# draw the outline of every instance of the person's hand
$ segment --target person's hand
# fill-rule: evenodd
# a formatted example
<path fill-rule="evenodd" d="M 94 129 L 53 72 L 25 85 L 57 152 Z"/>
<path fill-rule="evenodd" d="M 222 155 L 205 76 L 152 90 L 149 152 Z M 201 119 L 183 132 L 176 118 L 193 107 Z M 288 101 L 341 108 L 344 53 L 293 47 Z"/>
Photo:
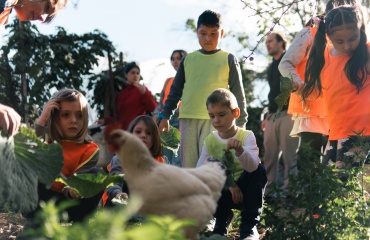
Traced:
<path fill-rule="evenodd" d="M 141 94 L 145 94 L 146 90 L 145 86 L 139 83 L 140 82 L 135 82 L 133 85 L 139 89 Z"/>
<path fill-rule="evenodd" d="M 37 122 L 37 124 L 41 126 L 45 126 L 45 125 L 49 119 L 51 115 L 52 110 L 55 109 L 60 110 L 60 106 L 56 99 L 51 99 L 44 105 L 43 110 L 40 117 L 39 118 Z"/>
<path fill-rule="evenodd" d="M 159 131 L 162 132 L 168 132 L 169 130 L 169 120 L 165 118 L 164 118 L 160 120 L 159 127 Z"/>
<path fill-rule="evenodd" d="M 230 191 L 232 195 L 232 199 L 235 205 L 236 204 L 242 203 L 243 199 L 243 195 L 239 187 L 237 186 L 233 187 L 229 187 L 229 191 Z"/>
<path fill-rule="evenodd" d="M 117 193 L 115 196 L 115 198 L 128 199 L 128 194 L 124 192 L 119 192 L 121 193 Z"/>
<path fill-rule="evenodd" d="M 71 199 L 79 199 L 83 198 L 77 193 L 77 191 L 71 188 L 68 188 L 68 193 Z"/>
<path fill-rule="evenodd" d="M 293 81 L 292 92 L 298 95 L 298 96 L 302 96 L 302 92 L 303 90 L 304 84 L 303 82 L 299 83 Z"/>
<path fill-rule="evenodd" d="M 227 140 L 226 149 L 226 151 L 229 151 L 230 149 L 234 149 L 235 151 L 236 156 L 240 156 L 244 151 L 243 147 L 242 146 L 242 142 L 236 139 L 232 138 L 231 138 Z"/>
<path fill-rule="evenodd" d="M 104 119 L 100 119 L 97 121 L 97 125 L 98 124 L 103 126 L 105 124 L 105 120 Z"/>
<path fill-rule="evenodd" d="M 15 135 L 18 131 L 20 124 L 21 120 L 21 116 L 12 108 L 8 106 L 0 104 L 0 125 L 2 129 L 2 130 L 10 136 L 11 136 Z"/>

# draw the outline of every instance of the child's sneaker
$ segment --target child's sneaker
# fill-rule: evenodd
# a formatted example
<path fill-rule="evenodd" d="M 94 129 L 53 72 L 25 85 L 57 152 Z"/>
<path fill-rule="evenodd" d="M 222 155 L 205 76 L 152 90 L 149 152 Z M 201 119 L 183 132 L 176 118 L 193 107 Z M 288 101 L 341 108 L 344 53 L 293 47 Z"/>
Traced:
<path fill-rule="evenodd" d="M 239 240 L 259 240 L 259 234 L 257 230 L 257 227 L 255 226 L 252 228 L 247 229 L 243 229 L 242 225 L 241 224 L 240 231 L 240 236 Z"/>

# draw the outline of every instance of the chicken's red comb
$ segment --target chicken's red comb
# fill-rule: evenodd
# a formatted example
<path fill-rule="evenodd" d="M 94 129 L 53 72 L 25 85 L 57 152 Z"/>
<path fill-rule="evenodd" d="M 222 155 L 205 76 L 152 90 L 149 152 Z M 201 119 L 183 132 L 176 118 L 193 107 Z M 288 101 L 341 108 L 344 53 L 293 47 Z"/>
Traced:
<path fill-rule="evenodd" d="M 121 123 L 117 122 L 112 122 L 114 123 L 110 123 L 105 127 L 104 132 L 104 138 L 107 139 L 108 139 L 112 131 L 117 129 L 121 129 L 122 125 Z"/>

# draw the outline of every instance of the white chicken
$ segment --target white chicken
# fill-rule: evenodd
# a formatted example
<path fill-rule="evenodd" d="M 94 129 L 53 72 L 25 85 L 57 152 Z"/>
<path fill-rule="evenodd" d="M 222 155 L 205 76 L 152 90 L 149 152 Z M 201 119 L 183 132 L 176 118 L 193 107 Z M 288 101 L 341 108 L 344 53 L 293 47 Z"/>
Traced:
<path fill-rule="evenodd" d="M 157 162 L 151 155 L 148 149 L 141 140 L 130 133 L 125 131 L 116 129 L 106 134 L 106 141 L 112 150 L 116 151 L 118 155 L 125 173 L 125 179 L 128 185 L 130 194 L 141 196 L 143 204 L 138 213 L 145 215 L 172 215 L 179 219 L 191 219 L 197 222 L 196 226 L 187 227 L 184 231 L 185 235 L 188 239 L 198 239 L 200 230 L 212 219 L 217 206 L 217 202 L 221 195 L 221 191 L 224 186 L 226 178 L 225 173 L 218 162 L 210 162 L 199 168 L 181 168 L 174 166 Z"/>

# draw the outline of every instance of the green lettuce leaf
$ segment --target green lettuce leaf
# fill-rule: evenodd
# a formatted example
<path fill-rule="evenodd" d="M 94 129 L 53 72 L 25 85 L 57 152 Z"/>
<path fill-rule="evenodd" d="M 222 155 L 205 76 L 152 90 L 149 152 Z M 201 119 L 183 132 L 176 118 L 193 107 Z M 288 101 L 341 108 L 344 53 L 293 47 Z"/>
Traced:
<path fill-rule="evenodd" d="M 0 136 L 0 188 L 0 207 L 7 202 L 14 211 L 29 212 L 37 207 L 38 201 L 37 187 L 39 181 L 47 186 L 45 187 L 50 187 L 54 180 L 60 173 L 63 166 L 63 159 L 62 148 L 58 143 L 46 144 L 39 138 L 31 128 L 21 127 L 18 134 L 13 137 L 8 137 Z"/>
<path fill-rule="evenodd" d="M 118 174 L 109 175 L 100 171 L 99 173 L 95 174 L 86 173 L 80 174 L 75 174 L 68 178 L 63 177 L 59 177 L 55 180 L 63 183 L 68 186 L 76 190 L 81 197 L 88 198 L 93 197 L 105 189 L 108 185 L 116 183 L 125 183 L 123 176 Z"/>
<path fill-rule="evenodd" d="M 228 151 L 224 150 L 225 153 L 224 154 L 221 160 L 221 163 L 225 166 L 226 170 L 226 182 L 224 188 L 227 189 L 230 187 L 234 187 L 236 184 L 234 180 L 234 174 L 236 170 L 236 168 L 234 162 L 233 156 L 231 151 Z"/>
<path fill-rule="evenodd" d="M 281 75 L 280 80 L 280 94 L 275 98 L 275 102 L 278 104 L 278 108 L 274 118 L 275 121 L 279 116 L 284 105 L 288 104 L 288 102 L 293 86 L 293 80 L 287 77 L 282 77 Z"/>
<path fill-rule="evenodd" d="M 168 132 L 161 132 L 160 134 L 161 142 L 162 146 L 173 151 L 173 152 L 177 157 L 177 152 L 179 148 L 180 144 L 180 134 L 179 130 L 171 126 L 170 127 Z"/>

